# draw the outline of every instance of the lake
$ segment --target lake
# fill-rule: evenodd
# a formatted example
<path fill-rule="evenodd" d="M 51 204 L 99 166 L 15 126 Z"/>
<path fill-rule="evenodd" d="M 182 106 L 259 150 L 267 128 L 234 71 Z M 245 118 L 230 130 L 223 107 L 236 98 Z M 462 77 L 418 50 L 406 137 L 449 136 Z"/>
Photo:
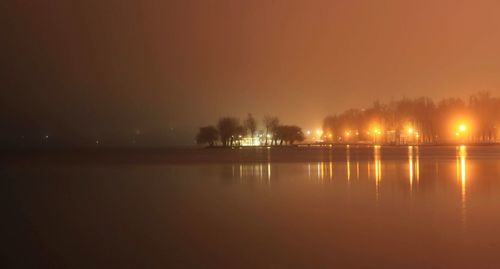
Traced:
<path fill-rule="evenodd" d="M 332 147 L 283 148 L 123 150 L 12 152 L 4 155 L 0 169 L 6 220 L 7 268 L 24 267 L 81 268 L 418 268 L 500 268 L 500 146 L 421 146 L 406 147 L 336 146 Z"/>

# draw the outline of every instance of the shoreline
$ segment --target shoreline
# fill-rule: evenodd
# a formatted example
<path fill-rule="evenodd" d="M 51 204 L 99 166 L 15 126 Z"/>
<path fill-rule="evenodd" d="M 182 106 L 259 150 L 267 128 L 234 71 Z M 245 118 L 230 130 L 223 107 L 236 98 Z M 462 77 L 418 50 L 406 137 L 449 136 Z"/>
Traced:
<path fill-rule="evenodd" d="M 228 148 L 216 147 L 207 149 L 199 147 L 179 148 L 99 148 L 59 149 L 40 149 L 4 150 L 0 152 L 0 164 L 18 164 L 22 165 L 43 164 L 104 164 L 138 164 L 142 165 L 171 164 L 207 164 L 224 163 L 228 164 L 257 163 L 288 163 L 345 162 L 348 155 L 351 161 L 374 161 L 374 145 L 355 145 L 347 147 L 347 145 L 336 145 L 334 146 L 313 146 L 309 147 L 289 146 L 263 147 L 242 147 Z M 422 159 L 436 158 L 456 160 L 459 145 L 420 145 L 413 155 L 417 154 Z M 493 145 L 468 145 L 466 149 L 468 158 L 481 158 L 500 159 L 500 144 Z M 409 146 L 383 146 L 378 147 L 381 160 L 408 160 Z"/>
<path fill-rule="evenodd" d="M 433 143 L 411 144 L 379 144 L 357 143 L 308 143 L 288 145 L 272 145 L 264 146 L 266 145 L 258 146 L 211 146 L 201 147 L 199 148 L 212 149 L 220 149 L 255 148 L 307 148 L 330 147 L 344 147 L 348 146 L 359 147 L 371 147 L 375 146 L 386 147 L 406 147 L 410 146 L 427 147 L 441 147 L 464 146 L 500 146 L 500 142 L 495 142 L 493 143 L 469 143 L 465 144 L 449 143 Z"/>

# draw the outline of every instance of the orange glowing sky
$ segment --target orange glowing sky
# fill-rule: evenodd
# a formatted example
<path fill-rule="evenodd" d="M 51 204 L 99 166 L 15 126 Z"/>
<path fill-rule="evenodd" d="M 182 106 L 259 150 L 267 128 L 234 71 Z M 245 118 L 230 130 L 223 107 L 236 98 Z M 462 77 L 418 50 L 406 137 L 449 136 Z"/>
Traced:
<path fill-rule="evenodd" d="M 436 99 L 455 96 L 462 97 L 481 90 L 488 90 L 494 95 L 500 95 L 500 1 L 331 1 L 266 0 L 228 1 L 191 0 L 175 1 L 135 1 L 127 0 L 77 1 L 54 0 L 49 2 L 14 1 L 7 3 L 2 16 L 7 21 L 1 27 L 8 41 L 3 44 L 5 85 L 9 92 L 2 90 L 2 113 L 5 121 L 57 128 L 94 130 L 94 134 L 133 129 L 175 128 L 180 131 L 175 141 L 186 142 L 185 135 L 192 137 L 196 127 L 214 122 L 221 115 L 245 116 L 249 111 L 258 117 L 268 114 L 278 115 L 283 122 L 294 123 L 310 130 L 320 126 L 324 116 L 353 107 L 365 107 L 377 99 L 386 100 L 426 95 Z"/>

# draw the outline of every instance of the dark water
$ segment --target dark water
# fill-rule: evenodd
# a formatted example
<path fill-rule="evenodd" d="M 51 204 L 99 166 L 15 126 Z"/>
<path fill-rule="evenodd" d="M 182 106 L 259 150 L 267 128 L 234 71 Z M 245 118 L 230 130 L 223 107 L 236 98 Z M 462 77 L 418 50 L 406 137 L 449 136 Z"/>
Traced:
<path fill-rule="evenodd" d="M 157 152 L 64 154 L 38 154 L 35 158 L 26 154 L 4 162 L 1 169 L 5 223 L 7 267 L 96 268 L 500 268 L 500 147 L 420 147 L 376 148 L 336 147 L 329 148 L 204 150 L 176 150 Z"/>

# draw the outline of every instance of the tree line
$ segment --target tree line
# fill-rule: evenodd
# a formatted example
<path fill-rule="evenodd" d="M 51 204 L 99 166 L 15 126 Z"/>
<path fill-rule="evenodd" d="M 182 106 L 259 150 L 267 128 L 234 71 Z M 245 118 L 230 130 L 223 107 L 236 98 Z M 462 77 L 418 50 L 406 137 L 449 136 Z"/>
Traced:
<path fill-rule="evenodd" d="M 257 141 L 259 145 L 283 145 L 285 144 L 292 145 L 296 142 L 304 141 L 305 137 L 301 128 L 295 125 L 286 125 L 280 124 L 280 120 L 274 116 L 266 116 L 262 121 L 263 130 L 258 131 L 259 126 L 252 114 L 250 114 L 242 121 L 236 117 L 223 117 L 219 119 L 215 125 L 200 127 L 196 137 L 196 143 L 212 146 L 220 145 L 224 147 L 241 146 L 243 138 L 250 138 Z"/>
<path fill-rule="evenodd" d="M 355 140 L 371 140 L 375 135 L 374 130 L 380 133 L 382 142 L 388 139 L 386 133 L 390 130 L 394 132 L 393 136 L 397 139 L 405 134 L 406 130 L 414 132 L 419 142 L 426 143 L 435 143 L 446 142 L 458 138 L 472 142 L 486 143 L 497 141 L 500 124 L 500 98 L 494 97 L 489 92 L 481 92 L 470 96 L 467 101 L 460 98 L 448 98 L 435 102 L 427 96 L 413 99 L 405 98 L 387 103 L 375 102 L 371 107 L 364 109 L 350 109 L 339 114 L 326 117 L 323 122 L 323 129 L 325 134 L 329 134 L 329 138 L 325 136 L 326 139 L 337 140 L 347 139 L 346 135 Z"/>

